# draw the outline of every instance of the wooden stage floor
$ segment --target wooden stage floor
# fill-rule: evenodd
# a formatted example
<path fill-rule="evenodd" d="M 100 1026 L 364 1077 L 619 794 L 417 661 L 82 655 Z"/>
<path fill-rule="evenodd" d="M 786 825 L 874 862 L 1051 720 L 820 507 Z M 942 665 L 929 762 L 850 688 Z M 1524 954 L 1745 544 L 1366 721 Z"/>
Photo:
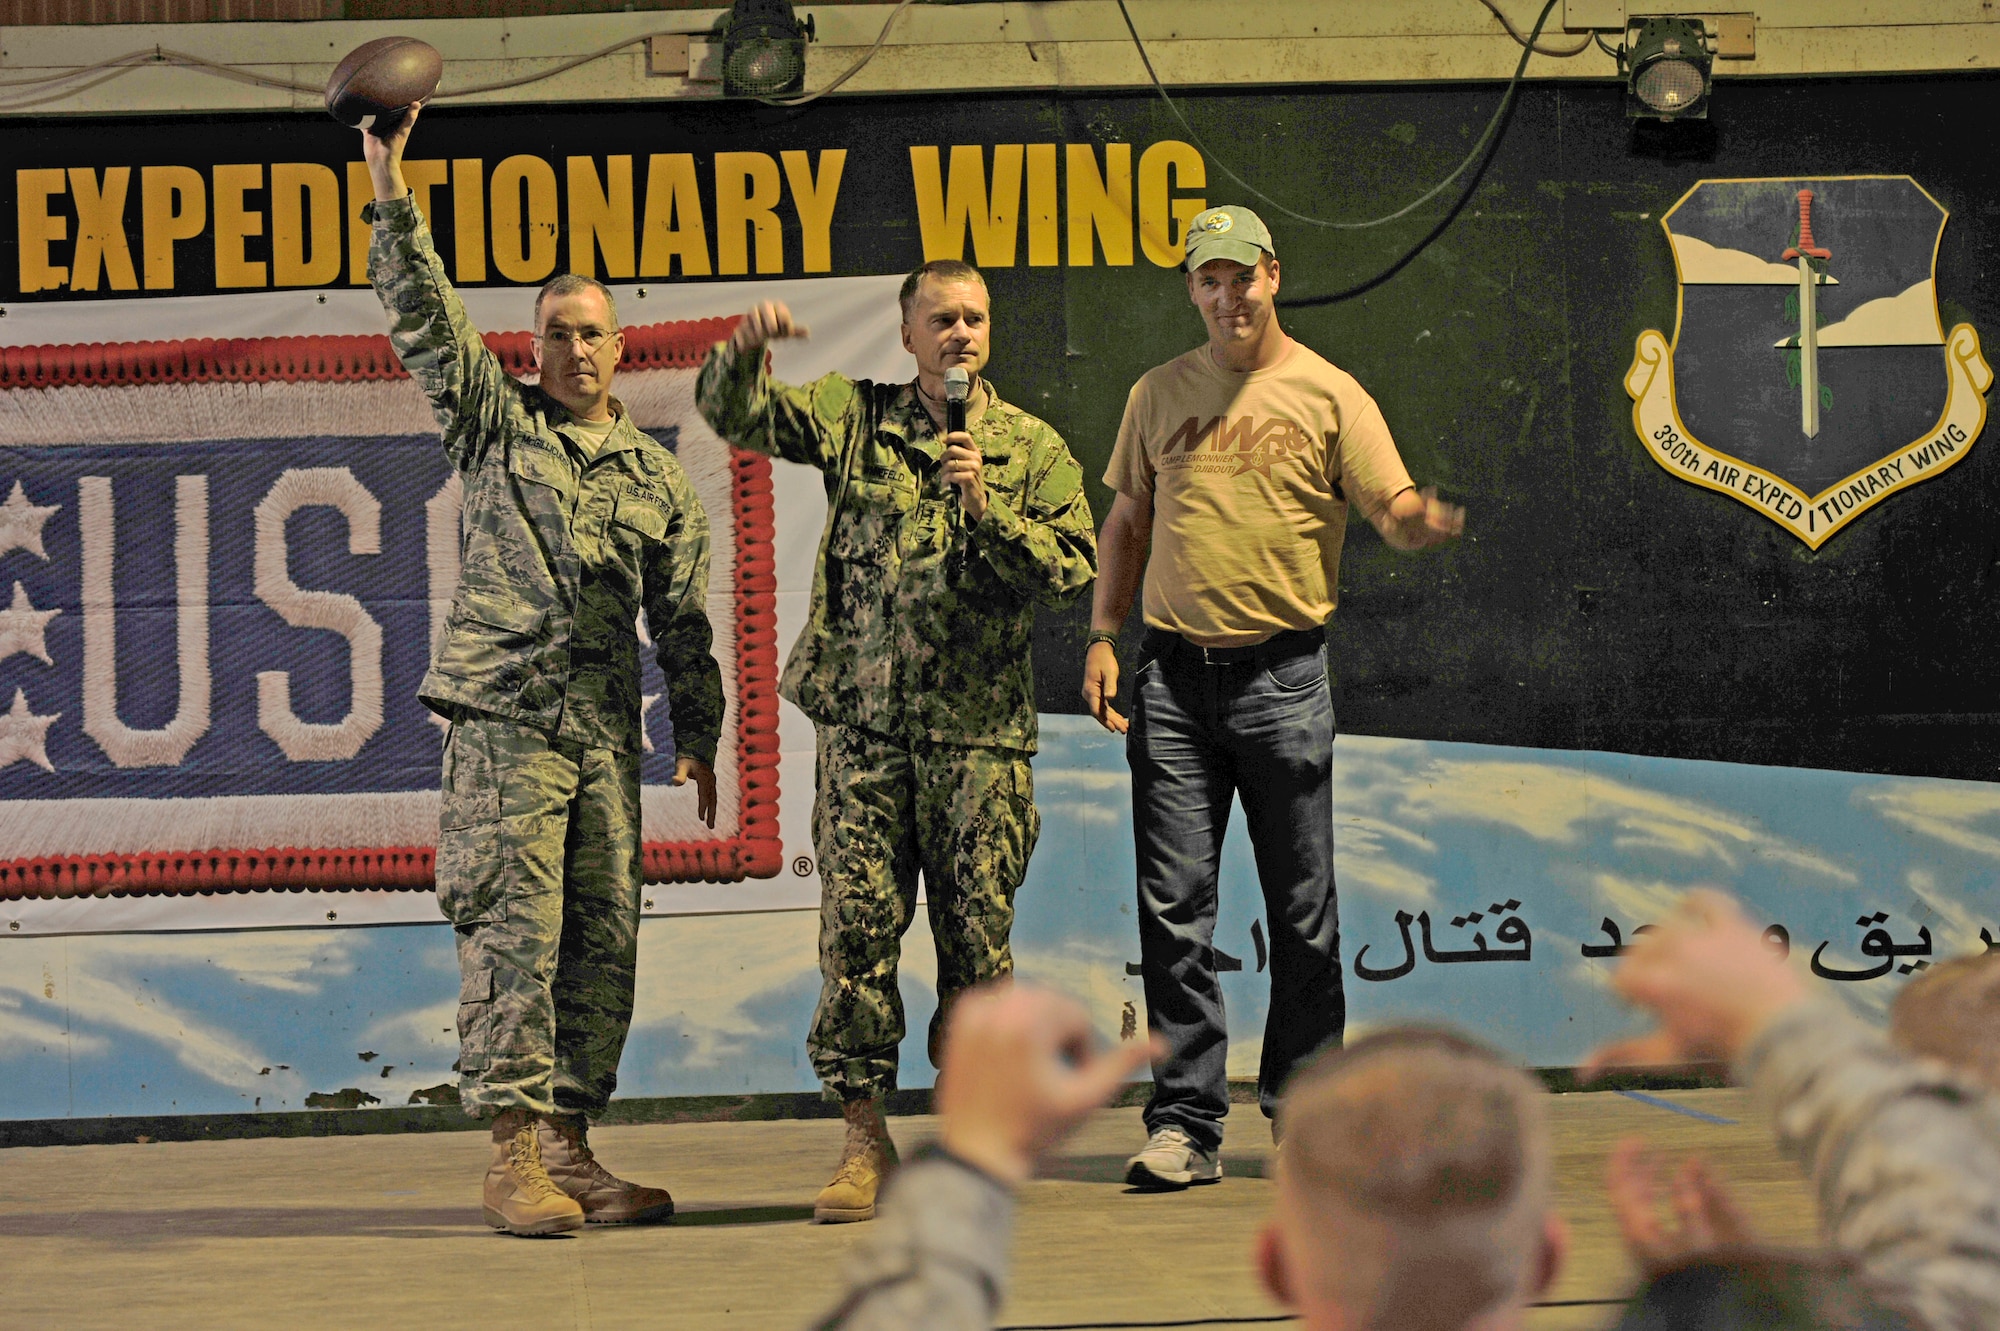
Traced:
<path fill-rule="evenodd" d="M 843 1125 L 818 1120 L 599 1128 L 592 1140 L 614 1171 L 673 1189 L 682 1213 L 666 1228 L 594 1228 L 555 1240 L 511 1240 L 481 1225 L 476 1193 L 487 1155 L 484 1134 L 465 1133 L 0 1149 L 0 1236 L 6 1271 L 0 1323 L 10 1327 L 452 1326 L 797 1328 L 832 1302 L 843 1257 L 869 1227 L 810 1224 L 810 1201 L 834 1163 Z M 1281 1312 L 1258 1289 L 1250 1259 L 1251 1238 L 1269 1203 L 1267 1127 L 1252 1105 L 1232 1112 L 1223 1183 L 1178 1194 L 1139 1195 L 1122 1187 L 1122 1163 L 1142 1138 L 1137 1109 L 1103 1110 L 1069 1145 L 1046 1178 L 1027 1187 L 1017 1227 L 1013 1285 L 1000 1324 L 1011 1328 L 1282 1325 Z M 1605 1154 L 1620 1137 L 1639 1134 L 1671 1152 L 1705 1151 L 1773 1241 L 1808 1245 L 1814 1234 L 1811 1200 L 1796 1169 L 1779 1158 L 1739 1090 L 1699 1090 L 1636 1097 L 1603 1091 L 1555 1098 L 1559 1200 L 1575 1239 L 1566 1273 L 1528 1324 L 1539 1331 L 1607 1326 L 1631 1280 L 1599 1183 Z M 935 1119 L 896 1118 L 891 1125 L 905 1150 L 935 1134 Z"/>

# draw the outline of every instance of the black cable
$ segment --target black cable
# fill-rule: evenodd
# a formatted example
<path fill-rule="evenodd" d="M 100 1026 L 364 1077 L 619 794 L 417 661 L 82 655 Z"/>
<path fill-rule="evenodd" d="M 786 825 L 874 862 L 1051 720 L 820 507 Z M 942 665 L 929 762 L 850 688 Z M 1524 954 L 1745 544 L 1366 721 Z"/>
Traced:
<path fill-rule="evenodd" d="M 567 59 L 555 65 L 529 74 L 491 82 L 435 92 L 429 101 L 434 102 L 527 86 L 550 78 L 635 45 L 651 41 L 655 37 L 685 36 L 691 37 L 712 35 L 712 28 L 696 29 L 668 29 L 658 30 L 623 39 L 583 55 Z"/>
<path fill-rule="evenodd" d="M 1539 54 L 1560 58 L 1568 58 L 1580 54 L 1589 48 L 1595 35 L 1594 31 L 1578 41 L 1575 46 L 1567 48 L 1538 47 L 1533 40 L 1522 35 L 1498 4 L 1497 0 L 1480 0 L 1483 5 L 1499 20 L 1505 30 L 1520 44 L 1535 50 Z"/>
<path fill-rule="evenodd" d="M 1291 210 L 1242 179 L 1204 144 L 1158 77 L 1123 0 L 1117 3 L 1153 84 L 1197 149 L 1235 183 L 1293 219 L 1314 225 L 1342 229 L 1361 229 L 1399 218 L 1434 196 L 1478 158 L 1470 180 L 1445 215 L 1426 235 L 1382 272 L 1363 282 L 1329 295 L 1277 300 L 1279 308 L 1309 308 L 1333 304 L 1364 294 L 1392 278 L 1434 242 L 1453 222 L 1474 193 L 1495 153 L 1535 44 L 1558 0 L 1548 0 L 1539 16 L 1501 100 L 1484 133 L 1461 165 L 1424 195 L 1400 211 L 1366 223 L 1344 223 L 1309 217 Z"/>
<path fill-rule="evenodd" d="M 809 93 L 791 98 L 761 97 L 757 99 L 767 105 L 783 107 L 799 107 L 810 103 L 840 87 L 874 59 L 885 43 L 891 27 L 914 0 L 902 0 L 885 21 L 875 41 L 868 50 L 842 73 L 827 84 Z"/>
<path fill-rule="evenodd" d="M 1211 150 L 1194 128 L 1160 79 L 1160 73 L 1152 67 L 1152 56 L 1146 53 L 1146 43 L 1142 41 L 1124 0 L 1118 0 L 1118 14 L 1123 14 L 1127 32 L 1132 33 L 1132 44 L 1138 48 L 1138 59 L 1146 68 L 1146 75 L 1176 120 L 1205 160 L 1212 160 L 1220 172 L 1235 182 L 1238 187 L 1265 202 L 1295 222 L 1303 222 L 1308 226 L 1323 226 L 1337 232 L 1362 232 L 1370 228 L 1405 218 L 1444 192 L 1478 157 L 1500 124 L 1500 116 L 1506 112 L 1506 100 L 1502 100 L 1469 152 L 1451 174 L 1394 212 L 1363 222 L 1335 222 L 1329 218 L 1312 218 L 1285 206 L 1231 170 L 1230 165 Z M 1514 82 L 1518 83 L 1523 70 L 1528 69 L 1528 56 L 1534 52 L 1534 39 L 1522 43 L 1522 58 L 1514 73 Z M 1542 17 L 1534 25 L 1535 32 L 1542 32 L 1542 24 L 1548 23 L 1548 10 L 1542 10 Z M 1512 83 L 1507 94 L 1512 97 Z"/>
<path fill-rule="evenodd" d="M 1412 262 L 1452 225 L 1474 194 L 1497 152 L 1533 47 L 1558 0 L 1548 0 L 1539 17 L 1490 127 L 1491 141 L 1464 188 L 1448 210 L 1428 232 L 1403 254 L 1374 276 L 1344 289 L 1329 294 L 1288 299 L 1280 298 L 1273 303 L 1280 309 L 1299 309 L 1329 306 L 1364 294 L 1389 281 Z"/>
<path fill-rule="evenodd" d="M 1245 180 L 1206 145 L 1167 90 L 1150 60 L 1150 56 L 1123 0 L 1117 0 L 1119 9 L 1153 85 L 1195 147 L 1235 184 L 1288 218 L 1318 227 L 1340 230 L 1363 230 L 1386 224 L 1410 214 L 1441 193 L 1475 161 L 1499 121 L 1499 109 L 1466 156 L 1450 173 L 1417 198 L 1394 212 L 1363 222 L 1347 222 L 1318 218 L 1297 212 Z"/>

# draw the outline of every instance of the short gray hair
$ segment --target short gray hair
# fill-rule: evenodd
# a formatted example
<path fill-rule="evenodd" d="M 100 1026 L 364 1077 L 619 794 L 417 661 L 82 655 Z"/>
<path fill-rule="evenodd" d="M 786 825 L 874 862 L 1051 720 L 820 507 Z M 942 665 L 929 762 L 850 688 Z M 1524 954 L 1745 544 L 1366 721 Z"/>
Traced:
<path fill-rule="evenodd" d="M 922 282 L 927 278 L 942 282 L 955 281 L 975 281 L 985 289 L 986 283 L 982 273 L 974 265 L 959 259 L 933 259 L 908 274 L 901 285 L 898 297 L 903 319 L 907 323 Z"/>
<path fill-rule="evenodd" d="M 540 289 L 534 307 L 534 327 L 537 332 L 541 330 L 543 304 L 551 298 L 570 295 L 592 288 L 602 294 L 611 316 L 613 332 L 620 327 L 614 296 L 610 289 L 592 277 L 574 273 L 564 273 L 553 278 Z"/>

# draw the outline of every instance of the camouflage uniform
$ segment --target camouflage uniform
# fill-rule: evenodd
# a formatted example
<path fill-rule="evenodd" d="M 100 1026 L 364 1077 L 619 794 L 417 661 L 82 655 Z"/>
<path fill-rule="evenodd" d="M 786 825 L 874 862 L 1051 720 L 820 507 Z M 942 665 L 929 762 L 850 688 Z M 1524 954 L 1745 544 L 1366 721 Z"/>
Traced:
<path fill-rule="evenodd" d="M 922 868 L 939 956 L 939 1019 L 932 1024 L 932 1052 L 944 1010 L 964 987 L 1011 970 L 1012 903 L 1038 834 L 1029 762 L 1038 737 L 1029 640 L 1037 605 L 1062 606 L 1078 597 L 1095 575 L 1094 531 L 1078 465 L 1059 436 L 1044 423 L 994 396 L 970 432 L 982 454 L 989 509 L 977 524 L 965 518 L 956 490 L 939 479 L 942 442 L 911 385 L 886 385 L 831 374 L 797 388 L 768 380 L 762 353 L 738 357 L 726 342 L 710 351 L 697 385 L 697 407 L 716 432 L 734 444 L 821 469 L 831 505 L 808 618 L 781 680 L 781 692 L 818 723 L 818 773 L 813 825 L 823 887 L 820 951 L 823 986 L 808 1045 L 829 1097 L 853 1099 L 893 1090 L 904 1017 L 895 977 L 901 939 L 913 912 L 917 870 Z"/>
<path fill-rule="evenodd" d="M 446 746 L 436 878 L 442 910 L 458 929 L 462 1098 L 469 1114 L 506 1109 L 600 1111 L 610 1096 L 631 1015 L 640 888 L 638 756 L 642 748 L 637 617 L 643 607 L 667 682 L 676 751 L 713 764 L 724 704 L 705 606 L 709 560 L 708 520 L 678 460 L 613 402 L 617 425 L 594 449 L 555 400 L 509 377 L 473 327 L 444 273 L 423 219 L 408 198 L 368 205 L 373 231 L 369 268 L 399 357 L 433 404 L 447 454 L 463 479 L 462 572 L 438 651 L 418 696 L 453 722 Z"/>
<path fill-rule="evenodd" d="M 1876 1294 L 1914 1313 L 1928 1331 L 1987 1331 L 2000 1325 L 2000 1100 L 1937 1063 L 1904 1055 L 1834 1002 L 1799 1004 L 1774 1020 L 1739 1057 L 1736 1073 L 1771 1119 L 1780 1147 L 1807 1171 L 1818 1197 L 1822 1229 L 1835 1252 L 1854 1261 Z"/>

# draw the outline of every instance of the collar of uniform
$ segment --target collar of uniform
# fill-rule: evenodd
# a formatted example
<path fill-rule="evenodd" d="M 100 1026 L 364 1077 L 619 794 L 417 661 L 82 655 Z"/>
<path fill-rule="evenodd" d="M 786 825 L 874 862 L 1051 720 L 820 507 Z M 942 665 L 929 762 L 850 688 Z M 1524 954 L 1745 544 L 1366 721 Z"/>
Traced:
<path fill-rule="evenodd" d="M 896 437 L 907 447 L 936 462 L 942 455 L 941 436 L 920 399 L 917 382 L 906 383 L 885 410 L 878 428 L 882 432 Z M 984 457 L 989 459 L 1008 455 L 1011 450 L 1012 431 L 1000 424 L 1002 416 L 1011 416 L 1014 410 L 1001 399 L 991 381 L 980 379 L 988 395 L 987 408 L 969 428 Z"/>
<path fill-rule="evenodd" d="M 639 445 L 636 436 L 637 430 L 621 400 L 613 396 L 609 403 L 615 424 L 614 428 L 606 437 L 594 456 L 599 457 L 618 451 L 634 449 Z M 560 432 L 577 421 L 576 417 L 562 404 L 544 391 L 543 396 L 548 405 L 547 413 L 551 425 Z M 580 442 L 571 437 L 571 441 L 581 447 Z"/>

